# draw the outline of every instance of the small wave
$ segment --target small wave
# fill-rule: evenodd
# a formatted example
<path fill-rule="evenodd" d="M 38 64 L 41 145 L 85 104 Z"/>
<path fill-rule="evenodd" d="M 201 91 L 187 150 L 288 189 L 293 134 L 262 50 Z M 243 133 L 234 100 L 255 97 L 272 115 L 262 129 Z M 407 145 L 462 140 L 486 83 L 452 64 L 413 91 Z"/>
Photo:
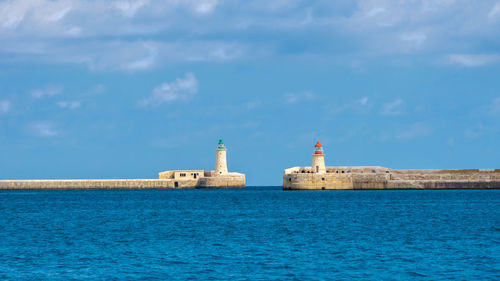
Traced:
<path fill-rule="evenodd" d="M 413 277 L 427 277 L 427 275 L 412 271 L 409 271 L 406 273 Z"/>

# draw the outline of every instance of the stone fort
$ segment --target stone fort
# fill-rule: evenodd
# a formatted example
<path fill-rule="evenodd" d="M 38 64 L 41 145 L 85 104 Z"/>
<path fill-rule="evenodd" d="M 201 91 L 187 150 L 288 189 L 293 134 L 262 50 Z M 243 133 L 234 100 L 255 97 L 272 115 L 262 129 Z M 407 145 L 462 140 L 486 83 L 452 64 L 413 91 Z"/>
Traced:
<path fill-rule="evenodd" d="M 283 190 L 326 190 L 337 189 L 341 190 L 358 189 L 500 189 L 500 169 L 459 169 L 453 170 L 449 169 L 441 170 L 398 170 L 376 166 L 330 167 L 325 167 L 325 156 L 322 146 L 318 140 L 313 153 L 312 166 L 307 167 L 293 167 L 284 170 L 283 177 Z"/>

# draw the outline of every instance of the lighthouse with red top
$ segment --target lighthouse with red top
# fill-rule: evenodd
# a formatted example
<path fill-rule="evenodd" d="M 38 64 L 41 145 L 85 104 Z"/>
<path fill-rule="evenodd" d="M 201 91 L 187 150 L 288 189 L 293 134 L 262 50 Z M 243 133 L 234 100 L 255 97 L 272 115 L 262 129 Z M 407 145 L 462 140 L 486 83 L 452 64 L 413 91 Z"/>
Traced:
<path fill-rule="evenodd" d="M 313 156 L 312 167 L 314 172 L 317 173 L 326 173 L 326 168 L 325 166 L 323 148 L 319 141 L 318 141 L 315 146 L 314 154 L 311 156 Z"/>

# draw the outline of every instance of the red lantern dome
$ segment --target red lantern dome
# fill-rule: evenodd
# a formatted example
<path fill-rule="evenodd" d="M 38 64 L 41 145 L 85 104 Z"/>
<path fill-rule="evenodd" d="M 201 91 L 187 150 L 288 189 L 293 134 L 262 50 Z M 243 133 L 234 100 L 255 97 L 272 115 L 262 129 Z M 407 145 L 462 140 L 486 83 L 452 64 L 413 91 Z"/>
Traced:
<path fill-rule="evenodd" d="M 315 146 L 315 150 L 314 153 L 317 154 L 323 154 L 323 150 L 322 146 L 318 140 Z"/>

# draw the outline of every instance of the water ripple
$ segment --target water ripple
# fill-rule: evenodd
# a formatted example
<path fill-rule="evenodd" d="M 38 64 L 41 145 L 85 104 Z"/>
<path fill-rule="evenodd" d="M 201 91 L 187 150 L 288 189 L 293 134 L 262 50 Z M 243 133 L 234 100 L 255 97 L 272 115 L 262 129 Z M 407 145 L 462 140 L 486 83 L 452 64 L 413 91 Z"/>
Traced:
<path fill-rule="evenodd" d="M 219 280 L 343 280 L 347 279 L 382 280 L 418 279 L 435 280 L 500 280 L 500 190 L 397 191 L 282 192 L 280 188 L 248 188 L 243 190 L 174 190 L 6 191 L 0 192 L 0 280 L 78 279 Z"/>

